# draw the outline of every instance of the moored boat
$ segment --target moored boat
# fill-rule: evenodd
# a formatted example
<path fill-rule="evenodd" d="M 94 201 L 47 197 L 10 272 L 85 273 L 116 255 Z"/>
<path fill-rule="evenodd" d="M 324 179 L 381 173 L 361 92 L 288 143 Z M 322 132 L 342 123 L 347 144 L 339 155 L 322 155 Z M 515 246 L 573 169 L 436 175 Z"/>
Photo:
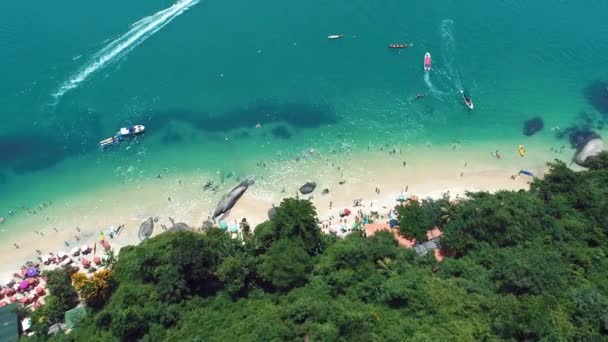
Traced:
<path fill-rule="evenodd" d="M 388 47 L 394 49 L 401 49 L 408 48 L 414 45 L 415 44 L 400 44 L 392 43 L 394 44 L 389 44 Z"/>

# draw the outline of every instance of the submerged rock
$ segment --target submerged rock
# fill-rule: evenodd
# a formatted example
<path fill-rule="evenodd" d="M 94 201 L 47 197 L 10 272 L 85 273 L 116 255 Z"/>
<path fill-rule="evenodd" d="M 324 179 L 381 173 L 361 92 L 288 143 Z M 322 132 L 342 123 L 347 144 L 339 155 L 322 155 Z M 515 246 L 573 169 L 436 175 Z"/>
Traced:
<path fill-rule="evenodd" d="M 590 140 L 580 149 L 576 152 L 574 158 L 576 163 L 584 166 L 586 160 L 590 157 L 595 156 L 599 154 L 604 150 L 604 146 L 603 141 L 599 138 L 595 138 Z"/>
<path fill-rule="evenodd" d="M 153 232 L 154 226 L 154 222 L 152 217 L 149 217 L 148 219 L 141 224 L 138 232 L 138 236 L 141 242 L 149 238 Z"/>
<path fill-rule="evenodd" d="M 527 136 L 531 136 L 543 129 L 544 125 L 542 118 L 538 117 L 534 117 L 534 118 L 528 120 L 524 122 L 523 134 Z"/>
<path fill-rule="evenodd" d="M 312 182 L 307 182 L 299 188 L 300 193 L 306 195 L 304 194 L 309 194 L 313 192 L 314 191 L 316 187 L 316 183 Z"/>

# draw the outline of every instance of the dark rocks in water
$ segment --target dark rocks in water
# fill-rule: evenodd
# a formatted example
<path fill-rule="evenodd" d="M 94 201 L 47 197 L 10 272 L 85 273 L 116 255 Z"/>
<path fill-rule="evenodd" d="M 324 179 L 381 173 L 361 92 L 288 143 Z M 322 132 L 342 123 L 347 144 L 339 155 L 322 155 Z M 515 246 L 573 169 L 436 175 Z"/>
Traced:
<path fill-rule="evenodd" d="M 599 139 L 600 137 L 598 134 L 590 130 L 582 129 L 574 129 L 569 132 L 568 138 L 572 146 L 578 150 L 580 150 L 590 141 L 594 139 Z"/>
<path fill-rule="evenodd" d="M 153 232 L 154 226 L 154 222 L 152 217 L 149 217 L 148 219 L 141 224 L 138 232 L 138 236 L 141 242 L 149 238 Z"/>
<path fill-rule="evenodd" d="M 312 193 L 315 189 L 316 187 L 316 183 L 312 182 L 308 181 L 310 182 L 307 182 L 299 188 L 300 193 L 305 195 L 308 194 Z"/>
<path fill-rule="evenodd" d="M 329 194 L 330 190 L 327 188 L 326 188 L 322 190 L 322 195 L 326 195 Z"/>
<path fill-rule="evenodd" d="M 274 219 L 272 218 L 276 215 L 277 211 L 276 207 L 273 207 L 269 209 L 267 213 L 268 217 L 268 219 Z"/>
<path fill-rule="evenodd" d="M 584 90 L 584 95 L 587 101 L 600 113 L 605 116 L 608 116 L 608 82 L 604 81 L 598 81 L 596 80 L 587 86 Z"/>
<path fill-rule="evenodd" d="M 281 125 L 272 129 L 271 133 L 275 138 L 286 139 L 290 139 L 292 136 L 291 132 L 290 132 L 286 126 Z"/>
<path fill-rule="evenodd" d="M 584 167 L 586 162 L 587 158 L 595 156 L 601 153 L 604 149 L 604 145 L 602 139 L 598 138 L 595 138 L 588 141 L 579 149 L 577 151 L 574 156 L 574 159 L 576 163 Z"/>
<path fill-rule="evenodd" d="M 544 125 L 542 118 L 538 117 L 535 117 L 524 122 L 523 134 L 527 136 L 531 136 L 543 129 Z"/>

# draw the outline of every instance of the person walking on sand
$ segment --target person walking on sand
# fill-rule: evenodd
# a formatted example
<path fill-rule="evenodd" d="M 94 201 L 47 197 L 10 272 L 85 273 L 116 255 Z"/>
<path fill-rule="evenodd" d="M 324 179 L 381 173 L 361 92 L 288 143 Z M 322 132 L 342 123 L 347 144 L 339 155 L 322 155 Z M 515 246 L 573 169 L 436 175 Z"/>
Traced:
<path fill-rule="evenodd" d="M 12 245 L 14 245 L 16 249 L 17 249 L 21 248 L 15 243 Z"/>

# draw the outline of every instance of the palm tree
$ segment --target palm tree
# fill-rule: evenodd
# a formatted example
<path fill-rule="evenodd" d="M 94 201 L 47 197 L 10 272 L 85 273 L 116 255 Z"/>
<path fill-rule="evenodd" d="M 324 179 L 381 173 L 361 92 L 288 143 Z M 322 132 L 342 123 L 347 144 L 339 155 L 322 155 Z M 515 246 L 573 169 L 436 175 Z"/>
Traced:
<path fill-rule="evenodd" d="M 112 269 L 115 264 L 117 260 L 114 250 L 115 249 L 109 249 L 105 251 L 105 259 L 102 261 L 101 266 L 103 266 L 109 269 Z"/>

